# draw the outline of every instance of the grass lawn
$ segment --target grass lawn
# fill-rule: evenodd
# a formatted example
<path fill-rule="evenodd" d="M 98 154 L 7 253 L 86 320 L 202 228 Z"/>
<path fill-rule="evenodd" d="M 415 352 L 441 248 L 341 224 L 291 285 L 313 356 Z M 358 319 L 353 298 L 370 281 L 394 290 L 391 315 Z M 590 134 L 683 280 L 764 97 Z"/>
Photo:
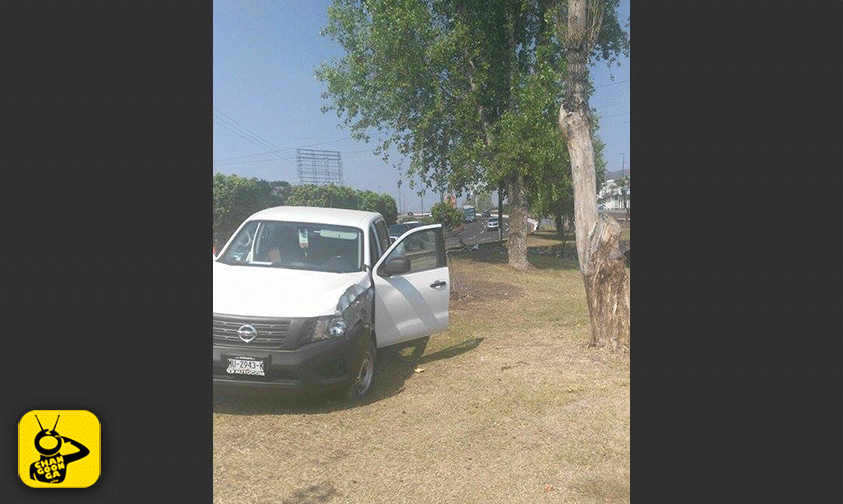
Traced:
<path fill-rule="evenodd" d="M 325 397 L 302 400 L 258 399 L 224 396 L 214 397 L 214 503 L 269 502 L 480 503 L 541 502 L 599 503 L 629 501 L 630 356 L 589 348 L 590 326 L 582 279 L 574 259 L 537 256 L 530 258 L 537 270 L 519 274 L 505 265 L 505 253 L 499 244 L 451 255 L 450 259 L 452 294 L 449 329 L 411 346 L 379 350 L 374 387 L 368 399 L 349 404 Z M 527 240 L 530 246 L 558 245 L 559 240 L 536 233 Z"/>

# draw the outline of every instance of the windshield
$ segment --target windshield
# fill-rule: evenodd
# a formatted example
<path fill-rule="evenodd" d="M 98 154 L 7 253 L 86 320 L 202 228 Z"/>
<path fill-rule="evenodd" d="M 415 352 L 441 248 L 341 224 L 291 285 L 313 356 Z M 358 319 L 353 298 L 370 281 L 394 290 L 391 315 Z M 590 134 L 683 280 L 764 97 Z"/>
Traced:
<path fill-rule="evenodd" d="M 362 231 L 358 228 L 320 224 L 272 221 L 253 221 L 242 227 L 218 261 L 226 264 L 271 267 L 343 273 L 363 270 L 363 248 Z"/>

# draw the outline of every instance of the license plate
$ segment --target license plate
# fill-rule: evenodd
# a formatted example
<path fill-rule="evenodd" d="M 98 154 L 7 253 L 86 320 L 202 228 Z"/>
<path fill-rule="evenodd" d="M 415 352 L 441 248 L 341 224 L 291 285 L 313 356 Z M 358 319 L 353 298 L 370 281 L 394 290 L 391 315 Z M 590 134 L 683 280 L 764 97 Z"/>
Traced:
<path fill-rule="evenodd" d="M 228 362 L 227 373 L 232 374 L 254 375 L 259 376 L 265 376 L 264 365 L 263 360 L 243 357 L 235 357 L 233 358 L 228 358 Z"/>

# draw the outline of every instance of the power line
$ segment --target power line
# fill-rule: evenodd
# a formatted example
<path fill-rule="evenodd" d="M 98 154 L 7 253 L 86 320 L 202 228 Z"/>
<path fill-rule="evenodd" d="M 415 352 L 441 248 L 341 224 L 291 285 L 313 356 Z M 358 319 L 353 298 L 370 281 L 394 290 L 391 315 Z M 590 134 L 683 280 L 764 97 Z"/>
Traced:
<path fill-rule="evenodd" d="M 272 151 L 282 151 L 278 147 L 250 130 L 231 117 L 214 107 L 213 109 L 219 115 L 215 115 L 218 124 L 231 131 L 237 133 L 234 129 L 240 130 L 239 132 L 249 136 L 250 138 L 243 137 L 252 143 L 261 147 L 270 149 Z M 277 152 L 273 152 L 278 158 L 286 159 Z M 293 160 L 290 155 L 286 160 Z"/>
<path fill-rule="evenodd" d="M 350 137 L 345 137 L 347 138 L 338 139 L 312 144 L 270 151 L 266 151 L 248 155 L 226 158 L 215 160 L 215 162 L 226 161 L 258 156 L 277 153 L 281 152 L 290 151 L 301 148 L 305 148 L 332 143 L 340 142 L 353 139 Z M 371 151 L 372 149 L 361 150 L 341 153 L 346 154 Z M 226 127 L 223 124 L 217 123 L 224 127 Z M 288 160 L 293 161 L 291 156 Z"/>
<path fill-rule="evenodd" d="M 601 119 L 604 119 L 617 116 L 629 114 L 631 112 L 625 112 L 623 113 L 615 114 L 606 116 L 602 116 Z"/>
<path fill-rule="evenodd" d="M 600 86 L 595 86 L 594 89 L 610 86 L 624 83 L 629 82 L 631 81 L 628 79 L 624 81 L 621 81 L 615 82 L 599 85 Z"/>
<path fill-rule="evenodd" d="M 615 103 L 614 103 L 606 105 L 597 105 L 594 107 L 599 108 L 606 108 L 614 106 L 623 104 L 627 104 L 629 102 L 617 102 Z"/>
<path fill-rule="evenodd" d="M 223 119 L 215 116 L 215 120 L 218 125 L 234 133 L 241 138 L 257 146 L 268 149 L 267 153 L 272 154 L 281 159 L 285 159 L 286 158 L 279 153 L 280 149 L 270 144 L 261 138 L 246 131 L 239 130 L 230 123 L 226 123 Z"/>
<path fill-rule="evenodd" d="M 225 166 L 238 165 L 256 163 L 261 163 L 276 162 L 280 160 L 274 159 L 260 159 L 262 160 L 242 161 L 238 162 L 222 163 L 214 162 L 212 166 Z M 292 161 L 284 159 L 283 161 Z"/>
<path fill-rule="evenodd" d="M 237 130 L 234 126 L 229 123 L 224 122 L 220 117 L 214 117 L 218 125 L 234 133 L 241 138 L 247 141 L 265 149 L 269 147 L 265 143 L 261 143 L 261 141 L 254 136 Z M 289 160 L 278 154 L 278 150 L 277 147 L 267 152 L 267 153 L 274 154 L 281 159 Z"/>

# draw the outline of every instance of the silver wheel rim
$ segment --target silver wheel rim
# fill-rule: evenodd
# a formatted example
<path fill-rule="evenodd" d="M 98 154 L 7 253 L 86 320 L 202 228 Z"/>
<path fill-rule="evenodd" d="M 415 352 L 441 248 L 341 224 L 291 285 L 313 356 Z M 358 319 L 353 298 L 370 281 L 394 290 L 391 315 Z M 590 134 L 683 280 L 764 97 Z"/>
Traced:
<path fill-rule="evenodd" d="M 371 384 L 373 375 L 373 364 L 371 355 L 367 350 L 364 354 L 362 362 L 354 385 L 356 393 L 360 395 L 364 394 L 367 391 Z"/>

